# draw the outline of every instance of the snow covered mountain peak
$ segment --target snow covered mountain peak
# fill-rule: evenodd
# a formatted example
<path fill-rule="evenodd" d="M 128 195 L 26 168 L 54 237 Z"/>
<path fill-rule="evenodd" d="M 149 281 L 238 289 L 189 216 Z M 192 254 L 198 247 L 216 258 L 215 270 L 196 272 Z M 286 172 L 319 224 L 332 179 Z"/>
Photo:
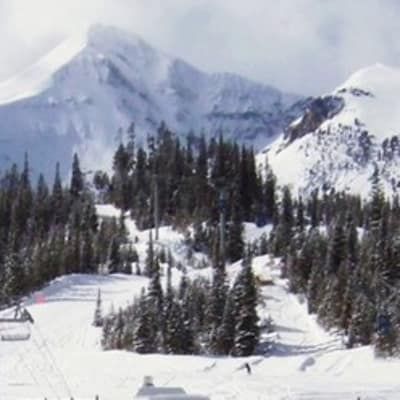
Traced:
<path fill-rule="evenodd" d="M 89 26 L 85 34 L 88 39 L 88 43 L 93 44 L 97 42 L 103 43 L 111 43 L 115 45 L 119 45 L 121 43 L 128 43 L 132 45 L 136 45 L 140 43 L 144 44 L 144 40 L 140 36 L 130 32 L 124 30 L 114 26 L 97 23 Z"/>
<path fill-rule="evenodd" d="M 232 74 L 210 74 L 203 72 L 180 59 L 166 54 L 154 48 L 138 36 L 110 26 L 96 25 L 68 39 L 32 66 L 8 81 L 0 84 L 0 168 L 23 159 L 23 153 L 28 150 L 34 172 L 44 171 L 48 177 L 53 174 L 55 163 L 60 160 L 64 174 L 68 171 L 72 153 L 77 150 L 86 169 L 96 168 L 109 169 L 114 150 L 121 136 L 134 121 L 137 139 L 140 143 L 150 133 L 155 132 L 162 120 L 179 135 L 186 135 L 189 131 L 215 136 L 222 132 L 227 137 L 254 145 L 258 150 L 266 145 L 301 113 L 303 104 L 293 105 L 302 98 L 296 95 L 286 94 L 266 85 L 260 84 Z"/>
<path fill-rule="evenodd" d="M 117 57 L 131 66 L 138 62 L 143 69 L 153 64 L 163 62 L 169 64 L 173 59 L 161 51 L 156 49 L 143 40 L 140 36 L 112 26 L 98 24 L 90 26 L 87 32 L 87 44 L 88 50 L 97 51 L 99 56 L 106 55 L 111 58 Z"/>
<path fill-rule="evenodd" d="M 375 168 L 379 168 L 385 190 L 388 195 L 398 193 L 400 186 L 400 176 L 399 172 L 400 160 L 400 70 L 380 64 L 376 64 L 356 72 L 348 80 L 329 95 L 313 99 L 304 115 L 287 128 L 286 132 L 269 150 L 269 159 L 281 183 L 290 185 L 303 194 L 307 194 L 316 189 L 327 191 L 333 189 L 367 196 L 370 191 L 370 179 Z"/>
<path fill-rule="evenodd" d="M 30 97 L 36 96 L 50 87 L 54 83 L 53 79 L 56 73 L 71 62 L 74 58 L 89 52 L 97 53 L 98 58 L 103 58 L 105 53 L 118 55 L 123 54 L 126 49 L 139 48 L 150 53 L 152 49 L 139 37 L 116 28 L 99 24 L 97 24 L 74 34 L 65 39 L 51 51 L 31 66 L 5 81 L 0 83 L 0 105 L 11 103 Z"/>
<path fill-rule="evenodd" d="M 375 65 L 365 68 L 353 74 L 347 82 L 335 92 L 335 95 L 343 97 L 346 103 L 346 107 L 341 114 L 340 118 L 340 122 L 345 123 L 351 123 L 350 119 L 357 119 L 363 122 L 368 129 L 369 133 L 373 135 L 377 138 L 383 139 L 399 133 L 400 125 L 400 101 L 399 97 L 400 91 L 400 69 L 385 66 L 381 64 L 375 64 Z"/>

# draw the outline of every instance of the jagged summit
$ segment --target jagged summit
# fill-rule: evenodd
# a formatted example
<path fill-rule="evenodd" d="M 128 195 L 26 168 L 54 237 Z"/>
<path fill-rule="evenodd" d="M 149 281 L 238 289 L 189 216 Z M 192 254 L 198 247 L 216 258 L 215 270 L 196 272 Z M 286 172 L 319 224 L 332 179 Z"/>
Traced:
<path fill-rule="evenodd" d="M 329 95 L 317 98 L 312 101 L 305 114 L 289 127 L 284 134 L 270 149 L 269 158 L 281 182 L 289 185 L 306 194 L 318 187 L 321 190 L 343 190 L 367 196 L 370 190 L 370 178 L 376 166 L 380 169 L 386 193 L 390 195 L 397 193 L 400 187 L 400 176 L 399 172 L 400 160 L 399 136 L 400 132 L 400 69 L 376 63 L 353 74 L 348 80 Z"/>
<path fill-rule="evenodd" d="M 149 46 L 140 35 L 124 30 L 115 26 L 98 23 L 89 26 L 83 33 L 84 36 L 86 36 L 88 44 L 95 45 L 99 42 L 102 47 L 106 43 L 111 43 L 116 44 L 127 43 L 130 45 L 142 45 Z"/>

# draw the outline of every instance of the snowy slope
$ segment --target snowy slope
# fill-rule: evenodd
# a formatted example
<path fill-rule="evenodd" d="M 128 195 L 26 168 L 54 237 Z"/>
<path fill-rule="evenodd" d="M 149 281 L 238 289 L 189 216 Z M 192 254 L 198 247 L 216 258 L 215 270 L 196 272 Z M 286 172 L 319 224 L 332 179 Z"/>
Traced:
<path fill-rule="evenodd" d="M 398 192 L 400 184 L 400 149 L 399 144 L 400 122 L 400 70 L 378 64 L 357 72 L 331 94 L 314 100 L 303 117 L 294 122 L 282 137 L 273 144 L 268 152 L 268 158 L 281 184 L 289 184 L 296 190 L 307 193 L 316 188 L 328 190 L 333 188 L 354 193 L 360 193 L 364 196 L 368 195 L 370 188 L 370 179 L 375 166 L 379 166 L 386 194 L 391 195 Z"/>
<path fill-rule="evenodd" d="M 285 282 L 279 279 L 279 262 L 264 256 L 254 259 L 254 270 L 258 274 L 267 272 L 275 280 L 275 286 L 264 286 L 261 294 L 264 304 L 259 311 L 262 318 L 273 316 L 276 330 L 274 351 L 266 356 L 255 356 L 244 359 L 225 357 L 144 355 L 118 351 L 101 352 L 99 344 L 100 330 L 91 326 L 97 290 L 101 288 L 105 311 L 113 304 L 115 308 L 130 301 L 147 283 L 145 278 L 119 275 L 111 276 L 74 275 L 57 279 L 41 292 L 35 294 L 27 302 L 28 308 L 36 320 L 31 341 L 24 344 L 0 342 L 0 396 L 1 400 L 34 399 L 66 399 L 73 395 L 75 400 L 92 399 L 98 393 L 101 400 L 132 399 L 142 381 L 143 375 L 152 375 L 158 385 L 183 386 L 188 392 L 212 396 L 212 400 L 268 399 L 273 400 L 354 400 L 359 396 L 364 400 L 398 400 L 400 361 L 375 361 L 369 347 L 349 351 L 343 349 L 339 338 L 322 330 L 296 297 L 288 294 Z M 183 236 L 167 227 L 161 232 L 160 245 L 169 246 L 177 259 L 184 257 Z M 137 232 L 134 222 L 128 221 L 131 237 L 138 236 L 140 257 L 144 258 L 144 251 L 148 232 Z M 118 215 L 118 211 L 107 205 L 98 209 L 103 216 Z M 239 263 L 229 267 L 229 275 L 233 278 L 238 271 Z M 255 229 L 247 226 L 248 240 L 259 234 Z M 246 361 L 250 363 L 253 373 L 248 376 L 243 366 Z M 206 269 L 189 273 L 210 275 L 210 271 Z M 174 278 L 179 278 L 174 270 Z"/>
<path fill-rule="evenodd" d="M 53 174 L 55 162 L 60 160 L 64 172 L 70 165 L 72 151 L 78 150 L 86 168 L 110 168 L 112 154 L 121 136 L 118 132 L 125 133 L 131 123 L 135 121 L 138 140 L 143 142 L 148 133 L 155 133 L 161 121 L 165 121 L 169 127 L 184 136 L 191 131 L 199 132 L 203 129 L 206 134 L 215 135 L 222 131 L 226 136 L 253 143 L 258 149 L 264 146 L 299 114 L 298 107 L 290 107 L 301 97 L 282 93 L 271 87 L 256 83 L 232 74 L 207 74 L 178 59 L 153 48 L 139 37 L 114 28 L 97 25 L 88 31 L 70 38 L 34 65 L 6 82 L 0 84 L 0 167 L 12 161 L 22 161 L 24 151 L 29 151 L 35 173 L 43 169 L 48 175 Z"/>

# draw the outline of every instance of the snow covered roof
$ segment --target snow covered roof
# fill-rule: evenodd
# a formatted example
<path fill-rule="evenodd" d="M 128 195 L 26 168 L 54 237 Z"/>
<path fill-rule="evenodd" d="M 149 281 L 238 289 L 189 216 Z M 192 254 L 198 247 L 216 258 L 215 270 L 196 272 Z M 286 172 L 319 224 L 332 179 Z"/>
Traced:
<path fill-rule="evenodd" d="M 209 400 L 207 396 L 194 395 L 190 395 L 185 392 L 185 390 L 179 387 L 158 387 L 154 386 L 152 378 L 147 375 L 144 379 L 144 383 L 136 395 L 136 398 L 140 398 L 142 400 L 146 399 L 151 400 Z"/>
<path fill-rule="evenodd" d="M 139 390 L 136 396 L 136 397 L 140 397 L 164 395 L 177 395 L 175 394 L 184 395 L 185 391 L 181 388 L 177 387 L 162 387 L 148 386 L 144 386 L 139 389 Z"/>
<path fill-rule="evenodd" d="M 139 398 L 142 400 L 148 399 L 149 400 L 209 400 L 209 398 L 205 396 L 187 394 L 182 388 L 176 387 L 162 387 L 148 386 L 144 386 L 140 388 L 135 398 Z"/>

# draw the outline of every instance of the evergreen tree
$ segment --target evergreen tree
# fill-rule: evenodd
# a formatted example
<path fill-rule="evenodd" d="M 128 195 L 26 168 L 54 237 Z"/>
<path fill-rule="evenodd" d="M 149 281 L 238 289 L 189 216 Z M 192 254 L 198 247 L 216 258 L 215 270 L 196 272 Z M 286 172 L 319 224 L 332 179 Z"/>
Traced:
<path fill-rule="evenodd" d="M 131 171 L 132 165 L 132 156 L 129 150 L 128 151 L 122 142 L 121 142 L 114 156 L 113 165 L 114 174 L 111 180 L 112 192 L 112 199 L 118 207 L 125 211 L 128 210 L 132 200 L 131 193 L 132 193 L 131 180 L 129 179 L 129 175 Z"/>
<path fill-rule="evenodd" d="M 148 293 L 148 297 L 150 301 L 156 309 L 159 316 L 161 316 L 163 311 L 163 293 L 160 281 L 160 268 L 159 263 L 157 258 L 154 263 L 153 271 L 151 275 L 149 284 Z"/>
<path fill-rule="evenodd" d="M 184 354 L 194 354 L 196 351 L 195 336 L 195 332 L 193 327 L 195 318 L 193 314 L 193 308 L 191 302 L 191 298 L 192 294 L 190 293 L 192 289 L 190 288 L 186 293 L 182 303 L 182 316 L 183 320 L 182 333 L 182 342 L 181 340 L 182 352 Z"/>
<path fill-rule="evenodd" d="M 226 276 L 225 265 L 221 263 L 216 263 L 213 268 L 213 277 L 208 309 L 208 324 L 210 327 L 210 333 L 209 346 L 212 352 L 218 352 L 218 332 L 223 316 L 225 305 L 227 288 L 226 283 Z"/>
<path fill-rule="evenodd" d="M 60 166 L 58 162 L 56 165 L 56 169 L 54 182 L 52 191 L 51 202 L 52 209 L 54 210 L 54 220 L 55 224 L 60 224 L 65 223 L 66 217 L 65 207 L 64 196 L 61 180 L 60 171 Z"/>
<path fill-rule="evenodd" d="M 298 200 L 297 209 L 296 221 L 296 225 L 297 229 L 301 232 L 303 232 L 305 227 L 304 205 L 301 195 Z"/>
<path fill-rule="evenodd" d="M 48 186 L 45 181 L 43 174 L 40 174 L 37 185 L 35 199 L 34 198 L 33 214 L 34 222 L 38 229 L 39 235 L 43 235 L 49 230 L 51 222 L 50 198 Z"/>
<path fill-rule="evenodd" d="M 142 354 L 149 353 L 155 353 L 157 350 L 157 333 L 158 333 L 156 324 L 154 323 L 155 319 L 155 310 L 154 308 L 144 294 L 142 294 L 139 304 L 140 312 L 137 323 L 134 330 L 133 337 L 133 342 L 134 348 L 137 352 Z"/>
<path fill-rule="evenodd" d="M 155 267 L 155 258 L 153 242 L 152 230 L 150 230 L 149 234 L 149 238 L 147 250 L 146 254 L 145 267 L 144 272 L 147 277 L 151 277 L 153 274 Z"/>
<path fill-rule="evenodd" d="M 165 351 L 168 354 L 183 354 L 182 347 L 182 343 L 184 339 L 184 324 L 182 312 L 182 309 L 179 302 L 173 297 L 170 307 L 168 315 L 168 319 L 166 321 L 165 337 L 164 341 Z"/>
<path fill-rule="evenodd" d="M 381 226 L 382 214 L 384 203 L 384 196 L 382 190 L 379 170 L 376 166 L 372 177 L 371 188 L 372 186 L 371 195 L 371 199 L 369 221 L 370 228 L 374 235 L 379 235 L 380 228 Z"/>
<path fill-rule="evenodd" d="M 4 269 L 3 294 L 6 300 L 12 300 L 17 298 L 23 294 L 27 284 L 26 280 L 27 278 L 25 269 L 25 265 L 20 258 L 18 253 L 10 249 L 5 257 L 3 267 Z"/>
<path fill-rule="evenodd" d="M 248 356 L 253 354 L 258 343 L 259 337 L 258 317 L 256 309 L 257 305 L 257 292 L 254 275 L 252 269 L 252 264 L 251 255 L 247 254 L 243 262 L 243 267 L 234 284 L 233 293 L 234 308 L 236 313 L 235 320 L 235 335 L 232 353 L 236 356 Z"/>
<path fill-rule="evenodd" d="M 319 217 L 320 219 L 319 212 L 320 212 L 319 207 L 318 190 L 314 190 L 311 195 L 311 197 L 308 203 L 308 212 L 310 216 L 310 220 L 311 226 L 312 228 L 316 228 L 319 224 Z"/>
<path fill-rule="evenodd" d="M 224 310 L 222 321 L 217 334 L 217 350 L 219 354 L 230 354 L 234 346 L 235 340 L 235 334 L 236 324 L 235 317 L 236 315 L 235 310 L 234 293 L 230 292 L 227 297 Z"/>
<path fill-rule="evenodd" d="M 374 307 L 363 292 L 360 292 L 355 298 L 353 306 L 353 311 L 351 319 L 349 325 L 348 346 L 352 347 L 356 344 L 367 345 L 371 343 L 372 337 L 374 332 L 374 328 L 376 317 L 376 312 Z"/>
<path fill-rule="evenodd" d="M 332 238 L 330 239 L 331 245 L 328 252 L 327 266 L 327 270 L 331 273 L 337 273 L 341 264 L 346 258 L 346 238 L 345 233 L 343 227 L 343 221 L 339 218 L 338 218 L 333 228 Z"/>
<path fill-rule="evenodd" d="M 276 198 L 276 178 L 267 163 L 266 173 L 266 177 L 264 187 L 264 192 L 266 216 L 268 222 L 274 222 L 276 218 L 277 209 Z"/>
<path fill-rule="evenodd" d="M 279 222 L 275 234 L 275 253 L 279 255 L 284 255 L 289 246 L 291 239 L 293 235 L 294 217 L 294 209 L 291 195 L 290 191 L 288 187 L 284 187 L 282 197 L 281 211 L 279 217 Z"/>
<path fill-rule="evenodd" d="M 109 247 L 108 258 L 108 271 L 109 273 L 113 273 L 122 272 L 123 266 L 122 258 L 121 258 L 119 242 L 117 237 L 113 236 L 110 243 Z"/>
<path fill-rule="evenodd" d="M 239 200 L 236 196 L 233 201 L 234 201 L 232 215 L 232 220 L 229 225 L 228 230 L 226 250 L 226 255 L 230 262 L 235 262 L 239 260 L 243 257 L 244 248 L 243 231 L 243 225 L 241 216 L 241 212 L 239 202 L 238 204 Z"/>
<path fill-rule="evenodd" d="M 70 187 L 70 192 L 73 198 L 78 198 L 81 194 L 84 188 L 84 181 L 83 174 L 80 168 L 79 158 L 78 157 L 77 153 L 75 153 L 73 157 L 72 172 Z"/>

